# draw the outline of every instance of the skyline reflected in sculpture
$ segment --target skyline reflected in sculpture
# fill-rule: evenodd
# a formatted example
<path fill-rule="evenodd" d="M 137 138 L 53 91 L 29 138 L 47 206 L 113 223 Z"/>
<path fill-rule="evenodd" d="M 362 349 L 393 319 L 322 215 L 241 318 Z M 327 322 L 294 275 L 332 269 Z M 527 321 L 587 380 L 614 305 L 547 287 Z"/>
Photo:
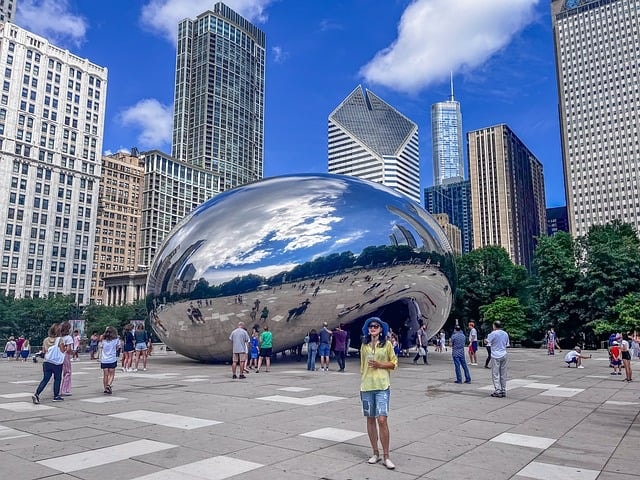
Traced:
<path fill-rule="evenodd" d="M 455 282 L 455 268 L 451 249 L 442 230 L 431 216 L 414 202 L 386 187 L 353 177 L 324 174 L 308 174 L 270 178 L 234 189 L 216 196 L 198 207 L 173 230 L 160 249 L 149 272 L 147 289 L 151 324 L 162 341 L 182 355 L 202 361 L 224 361 L 230 358 L 229 334 L 240 320 L 249 328 L 267 323 L 274 336 L 274 353 L 300 345 L 308 331 L 327 322 L 331 328 L 343 323 L 356 331 L 369 315 L 380 316 L 402 335 L 410 335 L 425 321 L 430 336 L 438 331 L 446 320 L 452 305 Z M 352 336 L 352 345 L 360 340 Z"/>

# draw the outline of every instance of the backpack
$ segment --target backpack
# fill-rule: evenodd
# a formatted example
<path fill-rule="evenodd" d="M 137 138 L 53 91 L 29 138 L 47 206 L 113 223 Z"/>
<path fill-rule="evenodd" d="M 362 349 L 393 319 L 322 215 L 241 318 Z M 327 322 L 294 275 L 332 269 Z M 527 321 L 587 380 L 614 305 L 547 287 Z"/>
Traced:
<path fill-rule="evenodd" d="M 63 351 L 61 350 L 60 345 L 61 337 L 57 337 L 53 345 L 48 348 L 44 356 L 44 360 L 50 363 L 57 365 L 61 365 L 64 361 L 65 355 Z"/>

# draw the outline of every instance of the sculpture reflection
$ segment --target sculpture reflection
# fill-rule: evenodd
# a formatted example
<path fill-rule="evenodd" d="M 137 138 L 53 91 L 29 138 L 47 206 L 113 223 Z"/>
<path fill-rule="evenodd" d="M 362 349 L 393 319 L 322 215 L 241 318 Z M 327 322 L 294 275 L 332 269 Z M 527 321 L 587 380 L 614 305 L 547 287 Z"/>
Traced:
<path fill-rule="evenodd" d="M 446 321 L 452 304 L 455 284 L 455 269 L 451 250 L 445 235 L 432 217 L 412 201 L 383 186 L 356 178 L 328 175 L 296 175 L 271 178 L 230 190 L 202 204 L 172 231 L 157 254 L 149 273 L 147 289 L 152 327 L 166 344 L 183 355 L 202 361 L 228 360 L 230 356 L 229 334 L 240 320 L 249 326 L 267 323 L 274 336 L 274 352 L 285 350 L 300 344 L 308 331 L 328 322 L 330 328 L 343 324 L 353 327 L 352 346 L 359 340 L 358 330 L 365 318 L 374 314 L 383 318 L 399 334 L 408 336 L 426 322 L 428 335 L 434 335 Z"/>

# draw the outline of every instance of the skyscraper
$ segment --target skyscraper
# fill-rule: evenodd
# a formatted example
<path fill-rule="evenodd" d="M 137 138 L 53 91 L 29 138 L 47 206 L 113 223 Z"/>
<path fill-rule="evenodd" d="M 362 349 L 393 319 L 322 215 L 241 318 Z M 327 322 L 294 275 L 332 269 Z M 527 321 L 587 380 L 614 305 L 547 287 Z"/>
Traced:
<path fill-rule="evenodd" d="M 107 69 L 50 44 L 47 40 L 10 23 L 0 23 L 0 70 L 3 76 L 3 88 L 0 95 L 0 236 L 2 263 L 0 269 L 0 291 L 15 297 L 34 297 L 58 294 L 73 295 L 79 305 L 88 303 L 89 297 L 101 161 L 107 81 Z"/>
<path fill-rule="evenodd" d="M 502 124 L 468 132 L 469 158 L 469 174 L 471 183 L 474 248 L 495 245 L 501 246 L 507 250 L 513 262 L 531 269 L 537 237 L 546 233 L 546 215 L 543 168 L 541 163 L 506 125 Z"/>
<path fill-rule="evenodd" d="M 637 80 L 640 73 L 638 37 L 638 24 L 640 20 L 640 0 L 552 0 L 551 4 L 560 108 L 560 117 L 567 206 L 570 230 L 573 235 L 585 235 L 591 225 L 602 224 L 618 219 L 640 228 L 640 196 L 638 190 L 640 147 L 638 143 L 638 126 L 640 122 L 640 93 Z"/>
<path fill-rule="evenodd" d="M 264 135 L 265 51 L 265 34 L 259 29 L 223 3 L 216 3 L 211 10 L 200 14 L 195 20 L 186 19 L 179 23 L 178 34 L 174 104 L 174 115 L 172 155 L 176 160 L 188 163 L 212 172 L 220 178 L 219 192 L 263 178 Z"/>
<path fill-rule="evenodd" d="M 144 173 L 144 163 L 135 150 L 130 154 L 121 152 L 102 157 L 102 174 L 99 190 L 99 204 L 96 217 L 96 234 L 93 261 L 90 302 L 101 305 L 105 300 L 104 277 L 113 272 L 121 273 L 135 271 L 140 263 L 139 257 L 142 192 Z"/>
<path fill-rule="evenodd" d="M 432 214 L 446 214 L 450 223 L 459 229 L 461 237 L 461 253 L 469 253 L 473 248 L 473 228 L 471 206 L 471 186 L 469 180 L 458 181 L 458 182 L 435 185 L 424 190 L 424 195 L 425 209 Z"/>
<path fill-rule="evenodd" d="M 18 0 L 0 0 L 0 22 L 14 22 L 15 12 Z"/>
<path fill-rule="evenodd" d="M 417 125 L 370 91 L 359 86 L 328 116 L 328 173 L 349 175 L 380 183 L 395 189 L 418 203 L 420 202 L 420 180 L 418 130 Z"/>
<path fill-rule="evenodd" d="M 451 77 L 451 91 L 449 100 L 432 104 L 431 111 L 432 153 L 434 185 L 441 185 L 464 180 L 464 149 L 462 129 L 462 116 L 459 102 L 454 99 L 453 80 Z"/>

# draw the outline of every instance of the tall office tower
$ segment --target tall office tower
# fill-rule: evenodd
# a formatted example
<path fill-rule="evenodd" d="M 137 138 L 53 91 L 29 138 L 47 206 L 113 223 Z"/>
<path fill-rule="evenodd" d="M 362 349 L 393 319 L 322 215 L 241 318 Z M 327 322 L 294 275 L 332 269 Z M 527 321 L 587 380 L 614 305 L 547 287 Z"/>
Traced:
<path fill-rule="evenodd" d="M 113 273 L 131 272 L 137 269 L 139 264 L 139 245 L 142 199 L 142 190 L 144 175 L 144 165 L 134 148 L 133 154 L 119 153 L 102 157 L 102 176 L 99 189 L 96 223 L 96 234 L 93 261 L 90 302 L 99 305 L 106 301 L 104 287 L 104 276 Z"/>
<path fill-rule="evenodd" d="M 453 82 L 451 77 L 451 93 L 448 101 L 432 104 L 431 111 L 432 153 L 434 185 L 441 185 L 464 180 L 464 149 L 462 127 L 462 116 L 459 102 L 454 99 Z"/>
<path fill-rule="evenodd" d="M 560 104 L 560 118 L 567 203 L 570 231 L 575 236 L 586 235 L 591 225 L 602 224 L 618 219 L 631 224 L 640 230 L 640 196 L 638 190 L 639 163 L 638 128 L 640 121 L 640 93 L 637 82 L 640 71 L 638 59 L 638 23 L 640 19 L 640 0 L 553 0 L 551 4 L 556 56 L 556 67 Z"/>
<path fill-rule="evenodd" d="M 178 161 L 159 151 L 155 150 L 141 154 L 141 158 L 144 163 L 145 172 L 142 196 L 142 212 L 140 242 L 140 268 L 150 267 L 157 251 L 164 239 L 178 222 L 199 205 L 218 193 L 219 177 L 212 172 L 183 162 Z"/>
<path fill-rule="evenodd" d="M 178 26 L 172 155 L 175 159 L 212 172 L 220 179 L 219 192 L 263 178 L 264 140 L 265 50 L 265 34 L 259 29 L 222 3 L 216 3 L 212 10 L 200 14 L 195 20 L 185 19 Z"/>
<path fill-rule="evenodd" d="M 2 264 L 0 268 L 0 291 L 14 297 L 34 297 L 58 294 L 73 295 L 79 305 L 89 301 L 101 161 L 108 70 L 52 45 L 45 39 L 9 23 L 0 24 L 0 70 L 3 80 L 0 102 L 0 243 L 2 250 Z"/>
<path fill-rule="evenodd" d="M 548 208 L 546 212 L 547 224 L 547 235 L 551 236 L 560 231 L 569 232 L 568 218 L 566 205 L 561 207 Z"/>
<path fill-rule="evenodd" d="M 420 177 L 418 129 L 417 125 L 371 92 L 359 86 L 328 116 L 328 173 L 349 175 L 380 183 L 395 189 L 418 203 L 420 202 Z"/>
<path fill-rule="evenodd" d="M 505 248 L 513 262 L 531 269 L 537 237 L 546 233 L 546 214 L 543 169 L 542 165 L 517 136 L 506 125 L 502 124 L 468 132 L 469 160 L 469 169 L 472 197 L 472 208 L 474 248 L 479 248 L 490 245 L 497 245 Z"/>
<path fill-rule="evenodd" d="M 460 230 L 461 240 L 461 253 L 469 253 L 473 248 L 473 227 L 471 207 L 471 187 L 469 179 L 457 182 L 443 184 L 429 187 L 424 190 L 424 199 L 425 209 L 432 214 L 447 214 L 449 222 Z"/>
<path fill-rule="evenodd" d="M 13 22 L 15 17 L 16 4 L 18 0 L 0 0 L 0 22 Z"/>

